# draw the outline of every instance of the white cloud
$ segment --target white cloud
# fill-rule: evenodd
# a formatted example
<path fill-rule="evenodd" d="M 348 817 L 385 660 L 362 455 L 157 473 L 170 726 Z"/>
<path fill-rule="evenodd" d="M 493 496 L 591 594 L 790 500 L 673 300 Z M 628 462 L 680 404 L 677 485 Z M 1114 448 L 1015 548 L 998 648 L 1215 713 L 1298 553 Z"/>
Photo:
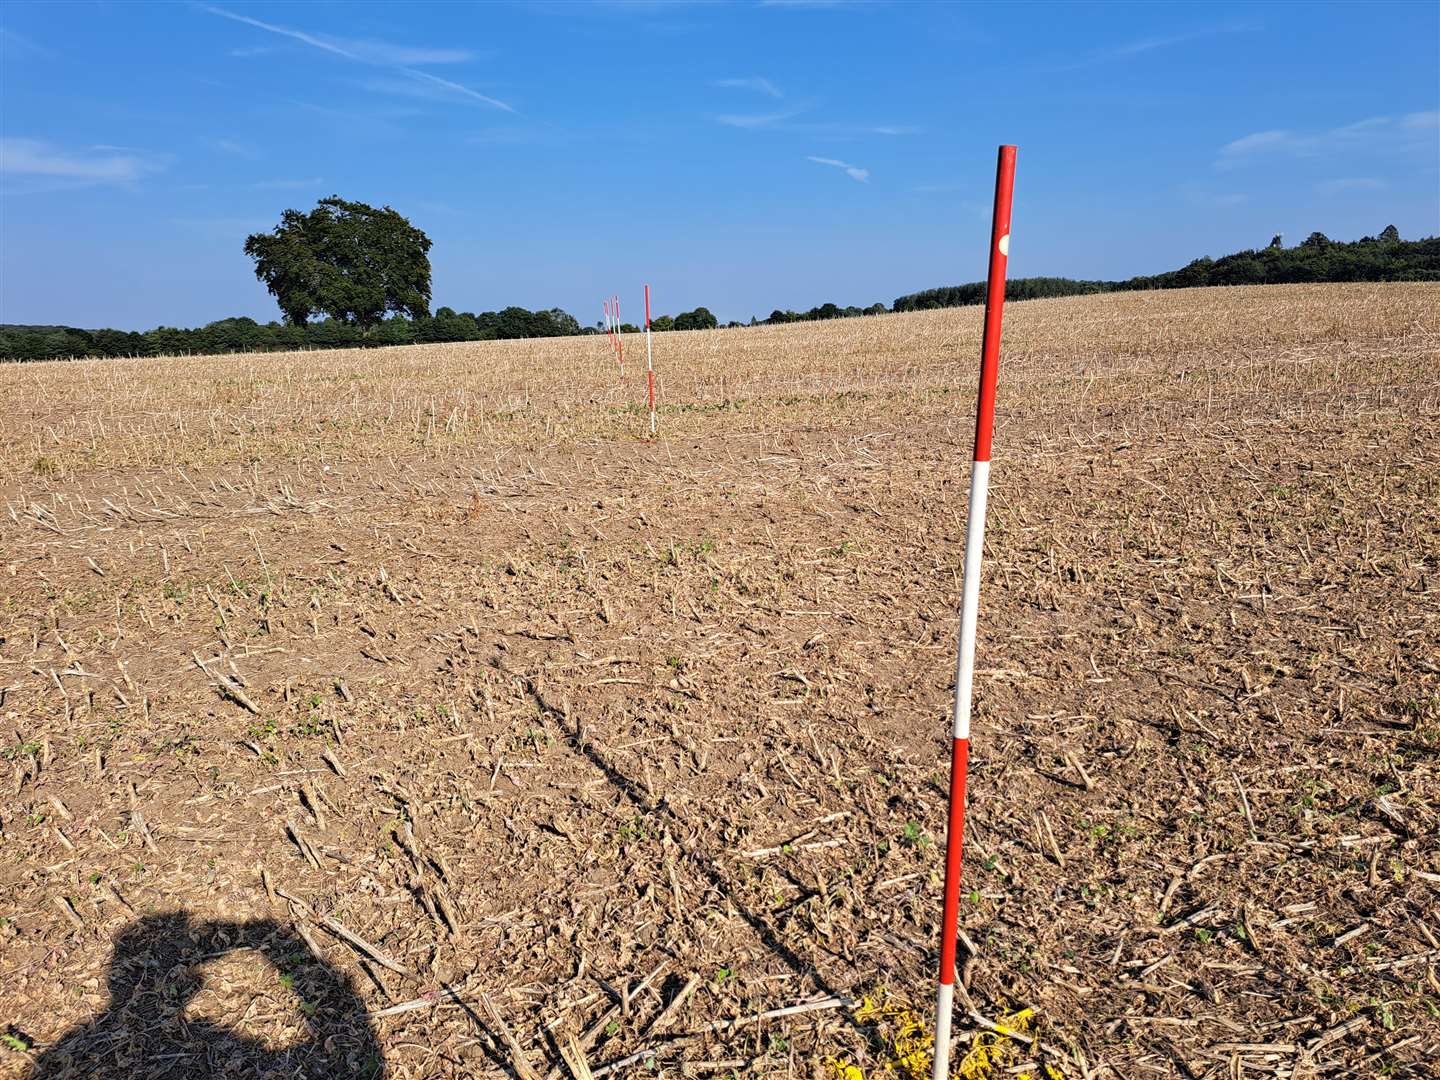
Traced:
<path fill-rule="evenodd" d="M 776 99 L 784 98 L 784 93 L 769 80 L 762 77 L 756 76 L 745 78 L 730 78 L 717 81 L 715 85 L 721 88 L 751 90 Z"/>
<path fill-rule="evenodd" d="M 1292 145 L 1296 137 L 1292 132 L 1285 130 L 1267 130 L 1245 136 L 1226 144 L 1220 151 L 1221 155 L 1231 156 L 1244 154 L 1259 150 Z"/>
<path fill-rule="evenodd" d="M 1142 39 L 1123 44 L 1100 53 L 1098 58 L 1109 59 L 1117 59 L 1137 55 L 1191 39 L 1196 35 L 1178 35 L 1166 37 Z"/>
<path fill-rule="evenodd" d="M 906 125 L 865 125 L 831 122 L 794 122 L 796 118 L 812 110 L 816 106 L 811 102 L 804 102 L 786 110 L 759 114 L 722 114 L 714 118 L 722 125 L 750 130 L 781 130 L 831 139 L 848 139 L 860 136 L 874 136 L 893 137 L 920 134 L 922 129 Z"/>
<path fill-rule="evenodd" d="M 157 158 L 140 152 L 106 147 L 93 147 L 78 152 L 62 149 L 46 141 L 26 138 L 0 137 L 0 172 L 13 175 L 37 176 L 94 183 L 128 183 L 159 170 L 164 164 Z"/>
<path fill-rule="evenodd" d="M 267 232 L 275 227 L 275 221 L 257 217 L 216 216 L 212 217 L 177 217 L 169 219 L 172 224 L 188 232 L 219 240 L 235 237 L 243 238 L 249 234 L 257 232 Z"/>
<path fill-rule="evenodd" d="M 339 42 L 362 61 L 384 66 L 408 66 L 465 63 L 475 58 L 470 50 L 460 49 L 430 48 L 399 46 L 384 42 L 339 38 Z"/>
<path fill-rule="evenodd" d="M 1298 158 L 1316 158 L 1357 153 L 1402 153 L 1433 144 L 1433 140 L 1421 133 L 1436 125 L 1437 112 L 1417 112 L 1397 118 L 1387 116 L 1371 117 L 1332 128 L 1308 131 L 1277 129 L 1256 132 L 1233 140 L 1220 148 L 1215 165 L 1218 169 L 1232 169 L 1245 162 L 1267 156 L 1283 155 Z"/>
<path fill-rule="evenodd" d="M 1232 23 L 1199 29 L 1191 32 L 1167 36 L 1138 39 L 1100 52 L 1093 58 L 1097 62 L 1101 62 L 1124 59 L 1167 47 L 1215 36 L 1242 32 L 1250 28 Z"/>
<path fill-rule="evenodd" d="M 408 47 L 373 40 L 344 38 L 296 30 L 212 6 L 203 8 L 208 13 L 298 41 L 313 47 L 355 62 L 392 69 L 419 83 L 443 87 L 455 94 L 510 112 L 515 111 L 509 104 L 478 92 L 460 83 L 444 79 L 416 69 L 417 65 L 457 63 L 473 59 L 473 53 L 465 49 Z"/>
<path fill-rule="evenodd" d="M 1218 36 L 1251 31 L 1253 26 L 1240 23 L 1222 23 L 1172 35 L 1145 37 L 1089 52 L 1072 61 L 1044 69 L 1059 72 L 1076 70 L 1098 65 L 1122 61 L 1174 46 Z"/>
<path fill-rule="evenodd" d="M 54 55 L 51 51 L 41 46 L 30 39 L 8 28 L 0 27 L 0 54 L 27 55 L 39 57 L 46 57 Z"/>
<path fill-rule="evenodd" d="M 717 122 L 723 125 L 746 129 L 772 128 L 780 126 L 804 112 L 804 108 L 795 108 L 785 111 L 766 114 L 724 114 L 716 117 Z"/>
<path fill-rule="evenodd" d="M 225 137 L 219 137 L 206 140 L 213 148 L 227 154 L 250 160 L 257 159 L 260 155 L 257 149 L 249 144 L 233 139 Z"/>
<path fill-rule="evenodd" d="M 1353 177 L 1351 178 L 1340 178 L 1324 181 L 1316 185 L 1316 190 L 1322 194 L 1331 195 L 1336 195 L 1351 191 L 1373 191 L 1384 190 L 1388 185 L 1383 181 L 1377 178 L 1367 177 Z"/>
<path fill-rule="evenodd" d="M 212 14 L 273 33 L 278 35 L 285 36 L 320 49 L 354 60 L 361 58 L 337 44 L 311 34 L 282 27 L 215 7 L 207 7 L 203 9 Z"/>
<path fill-rule="evenodd" d="M 862 183 L 868 182 L 870 175 L 869 170 L 836 159 L 807 155 L 807 160 L 816 163 L 840 169 L 853 179 Z"/>
<path fill-rule="evenodd" d="M 439 87 L 510 113 L 516 111 L 508 103 L 480 93 L 461 84 L 410 68 L 399 68 L 401 72 L 412 78 L 433 86 Z"/>
<path fill-rule="evenodd" d="M 324 183 L 324 178 L 315 177 L 307 179 L 281 179 L 256 182 L 253 187 L 259 190 L 284 190 L 309 189 L 318 187 Z"/>

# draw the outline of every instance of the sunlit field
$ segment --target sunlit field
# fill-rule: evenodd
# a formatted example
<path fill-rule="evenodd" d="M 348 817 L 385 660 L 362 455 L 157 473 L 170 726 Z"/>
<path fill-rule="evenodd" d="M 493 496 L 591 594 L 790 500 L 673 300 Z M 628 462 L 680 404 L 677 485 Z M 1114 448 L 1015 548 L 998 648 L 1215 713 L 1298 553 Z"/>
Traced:
<path fill-rule="evenodd" d="M 660 436 L 650 440 L 641 338 L 628 337 L 623 378 L 603 335 L 327 352 L 0 365 L 0 976 L 5 1077 L 68 1060 L 79 1077 L 146 1060 L 158 1076 L 223 1075 L 227 1030 L 271 1048 L 277 1070 L 409 1078 L 611 1076 L 928 1076 L 953 671 L 981 309 L 654 336 Z M 1425 1075 L 1440 1038 L 1440 285 L 1383 284 L 1135 292 L 1013 304 L 1007 309 L 985 561 L 961 924 L 965 934 L 957 1068 L 973 1078 Z M 111 960 L 122 955 L 147 987 L 129 1011 L 109 1013 Z"/>

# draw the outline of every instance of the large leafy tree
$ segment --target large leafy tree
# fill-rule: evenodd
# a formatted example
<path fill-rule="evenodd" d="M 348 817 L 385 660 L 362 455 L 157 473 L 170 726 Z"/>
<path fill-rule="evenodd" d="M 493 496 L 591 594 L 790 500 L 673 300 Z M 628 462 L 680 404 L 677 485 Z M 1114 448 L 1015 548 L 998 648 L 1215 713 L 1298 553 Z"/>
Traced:
<path fill-rule="evenodd" d="M 255 274 L 275 297 L 287 323 L 304 326 L 317 313 L 368 330 L 392 311 L 414 318 L 428 318 L 431 293 L 431 270 L 428 254 L 432 241 L 391 207 L 378 208 L 334 196 L 321 200 L 309 214 L 292 209 L 284 211 L 279 225 L 271 232 L 248 236 L 243 249 L 255 262 Z"/>
<path fill-rule="evenodd" d="M 714 315 L 706 308 L 702 306 L 692 311 L 679 314 L 674 319 L 674 330 L 690 330 L 713 329 L 717 327 L 718 321 Z"/>

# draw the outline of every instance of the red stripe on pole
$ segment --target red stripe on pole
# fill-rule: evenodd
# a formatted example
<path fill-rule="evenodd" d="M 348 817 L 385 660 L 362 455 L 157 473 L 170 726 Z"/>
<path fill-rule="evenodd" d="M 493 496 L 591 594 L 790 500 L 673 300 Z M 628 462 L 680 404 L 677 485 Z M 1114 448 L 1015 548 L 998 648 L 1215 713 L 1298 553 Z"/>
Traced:
<path fill-rule="evenodd" d="M 645 308 L 645 325 L 648 330 L 651 324 L 650 305 L 650 295 L 648 284 L 644 286 Z"/>
<path fill-rule="evenodd" d="M 939 982 L 943 985 L 952 985 L 955 979 L 956 963 L 959 891 L 963 835 L 969 743 L 969 739 L 954 739 L 952 743 L 952 753 L 947 841 L 946 873 Z"/>
<path fill-rule="evenodd" d="M 976 426 L 974 461 L 990 461 L 995 398 L 1004 301 L 1016 154 L 1016 147 L 1007 145 L 999 148 L 989 265 L 988 284 L 982 348 L 982 362 Z"/>

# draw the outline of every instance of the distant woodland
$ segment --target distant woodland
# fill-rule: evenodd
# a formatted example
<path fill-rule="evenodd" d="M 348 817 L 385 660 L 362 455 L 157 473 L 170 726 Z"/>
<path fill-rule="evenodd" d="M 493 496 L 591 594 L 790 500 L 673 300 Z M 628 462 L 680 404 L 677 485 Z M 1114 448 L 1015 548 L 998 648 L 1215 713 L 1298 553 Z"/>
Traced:
<path fill-rule="evenodd" d="M 533 311 L 518 307 L 475 313 L 444 307 L 428 312 L 429 260 L 425 260 L 423 288 L 399 309 L 379 293 L 371 318 L 340 309 L 317 320 L 287 311 L 286 322 L 260 323 L 248 317 L 226 318 L 195 329 L 160 327 L 142 332 L 60 326 L 0 324 L 0 361 L 28 361 L 103 356 L 148 356 L 342 348 L 592 334 L 603 332 L 560 309 Z M 1115 281 L 1041 277 L 1013 279 L 1006 284 L 1006 299 L 1013 301 L 1130 290 L 1324 282 L 1440 281 L 1440 237 L 1405 241 L 1391 225 L 1375 236 L 1339 243 L 1316 231 L 1296 246 L 1286 247 L 1278 235 L 1265 248 L 1240 251 L 1217 259 L 1201 258 L 1170 272 Z M 972 305 L 984 302 L 984 281 L 927 289 L 863 307 L 825 303 L 802 312 L 775 309 L 766 319 L 752 318 L 747 325 L 788 323 Z M 673 316 L 661 315 L 651 322 L 655 331 L 717 328 L 719 321 L 703 307 Z M 323 302 L 313 300 L 311 306 L 323 314 Z"/>

